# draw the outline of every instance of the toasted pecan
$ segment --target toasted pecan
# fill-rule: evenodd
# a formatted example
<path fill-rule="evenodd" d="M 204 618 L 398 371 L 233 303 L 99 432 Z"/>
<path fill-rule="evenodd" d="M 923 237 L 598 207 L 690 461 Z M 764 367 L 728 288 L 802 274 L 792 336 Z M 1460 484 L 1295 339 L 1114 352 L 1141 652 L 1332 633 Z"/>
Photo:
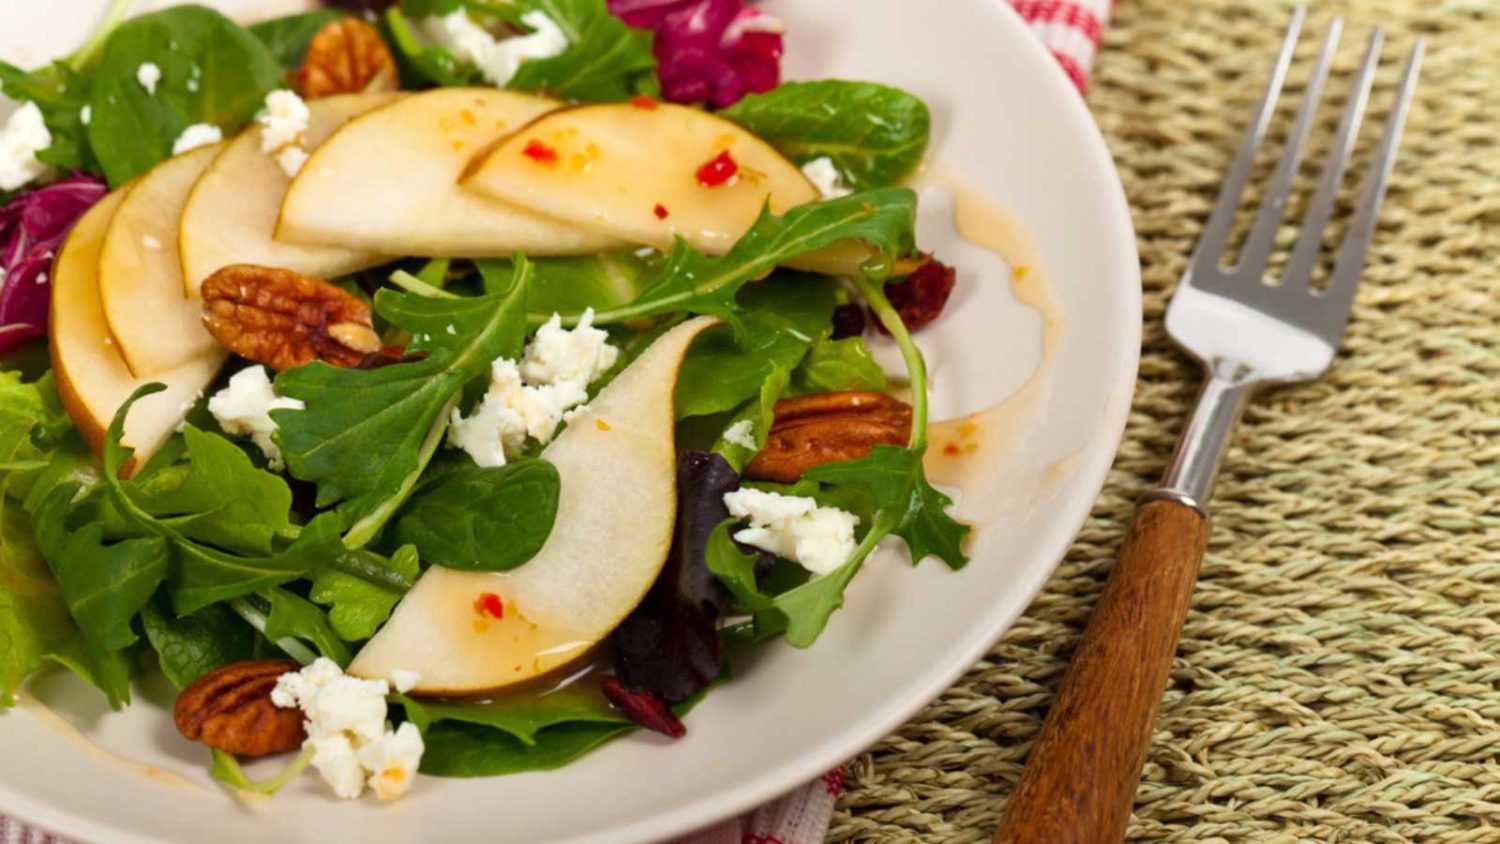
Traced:
<path fill-rule="evenodd" d="M 370 354 L 381 351 L 382 345 L 373 328 L 370 308 L 362 299 L 324 280 L 306 277 L 287 270 L 235 264 L 215 272 L 202 285 L 205 324 L 210 333 L 234 353 L 278 371 L 317 360 L 343 367 L 357 366 Z"/>
<path fill-rule="evenodd" d="M 355 17 L 346 17 L 329 23 L 320 29 L 310 43 L 302 64 L 292 77 L 297 89 L 304 100 L 343 94 L 399 90 L 399 80 L 395 60 L 385 41 L 372 25 Z"/>
<path fill-rule="evenodd" d="M 882 444 L 901 446 L 909 439 L 912 421 L 910 405 L 878 392 L 849 391 L 805 395 L 778 401 L 775 407 L 774 421 L 765 446 L 750 462 L 743 475 L 750 479 L 788 483 L 795 482 L 809 469 L 828 463 L 857 459 L 866 456 L 872 447 Z"/>
<path fill-rule="evenodd" d="M 263 659 L 232 663 L 211 671 L 192 683 L 178 696 L 174 709 L 174 721 L 182 736 L 223 751 L 246 756 L 260 756 L 295 750 L 306 738 L 301 710 L 295 708 L 285 709 L 275 706 L 270 697 L 281 674 L 298 670 L 299 664 L 291 660 Z"/>

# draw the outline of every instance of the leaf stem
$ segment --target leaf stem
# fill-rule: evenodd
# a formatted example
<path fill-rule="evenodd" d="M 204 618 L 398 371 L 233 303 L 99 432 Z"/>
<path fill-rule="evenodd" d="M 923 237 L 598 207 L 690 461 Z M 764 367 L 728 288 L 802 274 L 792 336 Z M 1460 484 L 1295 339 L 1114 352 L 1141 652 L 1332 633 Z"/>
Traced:
<path fill-rule="evenodd" d="M 912 426 L 908 448 L 920 452 L 925 451 L 927 440 L 928 400 L 925 361 L 899 314 L 885 295 L 882 282 L 860 276 L 853 279 L 855 285 L 900 349 L 908 374 L 912 397 Z"/>
<path fill-rule="evenodd" d="M 315 748 L 309 743 L 288 765 L 275 775 L 263 780 L 252 780 L 245 774 L 235 755 L 213 748 L 211 772 L 215 779 L 227 786 L 234 789 L 268 796 L 273 795 L 306 769 L 314 757 Z"/>
<path fill-rule="evenodd" d="M 407 499 L 438 448 L 448 428 L 452 412 L 462 396 L 461 389 L 447 401 L 437 415 L 419 449 L 417 465 L 403 480 L 399 488 L 374 510 L 356 522 L 345 535 L 343 540 L 345 547 L 352 550 L 359 549 L 373 540 L 393 514 Z"/>
<path fill-rule="evenodd" d="M 411 293 L 430 298 L 457 299 L 458 295 L 431 284 L 404 270 L 398 270 L 389 277 L 389 281 L 397 287 Z"/>
<path fill-rule="evenodd" d="M 109 37 L 124 20 L 136 0 L 113 0 L 97 28 L 79 49 L 64 60 L 73 70 L 82 72 L 95 59 Z"/>
<path fill-rule="evenodd" d="M 267 615 L 245 598 L 240 597 L 228 600 L 229 607 L 260 633 L 264 635 L 267 627 Z M 317 654 L 294 638 L 285 637 L 273 643 L 289 656 L 304 665 L 314 662 L 317 658 Z"/>

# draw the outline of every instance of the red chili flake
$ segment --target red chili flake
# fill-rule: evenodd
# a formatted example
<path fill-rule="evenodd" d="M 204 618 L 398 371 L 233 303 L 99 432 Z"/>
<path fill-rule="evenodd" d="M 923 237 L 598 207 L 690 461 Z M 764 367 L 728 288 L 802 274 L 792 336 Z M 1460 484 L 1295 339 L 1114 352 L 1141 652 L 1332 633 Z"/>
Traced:
<path fill-rule="evenodd" d="M 614 676 L 601 680 L 601 689 L 610 703 L 635 724 L 675 739 L 683 737 L 686 732 L 685 726 L 671 710 L 663 698 L 651 692 L 630 690 Z"/>
<path fill-rule="evenodd" d="M 654 207 L 653 212 L 657 219 L 666 219 L 669 215 L 668 209 L 660 203 L 656 203 Z"/>
<path fill-rule="evenodd" d="M 735 176 L 739 170 L 739 166 L 727 149 L 717 156 L 701 166 L 697 171 L 696 176 L 698 182 L 705 187 L 715 187 L 723 185 Z"/>
<path fill-rule="evenodd" d="M 502 600 L 496 593 L 486 592 L 481 594 L 475 599 L 474 606 L 475 612 L 481 615 L 488 615 L 498 620 L 504 618 L 504 608 Z"/>
<path fill-rule="evenodd" d="M 934 259 L 929 259 L 904 279 L 887 283 L 885 287 L 885 294 L 900 315 L 909 331 L 916 332 L 936 319 L 942 312 L 949 299 L 955 284 L 956 274 L 953 268 Z M 884 325 L 877 322 L 881 330 L 885 331 Z"/>
<path fill-rule="evenodd" d="M 659 104 L 657 100 L 645 95 L 637 95 L 630 100 L 631 105 L 637 108 L 645 110 L 655 110 L 659 108 Z"/>
<path fill-rule="evenodd" d="M 525 156 L 540 163 L 551 164 L 558 161 L 558 153 L 554 148 L 536 139 L 530 139 L 523 150 Z"/>

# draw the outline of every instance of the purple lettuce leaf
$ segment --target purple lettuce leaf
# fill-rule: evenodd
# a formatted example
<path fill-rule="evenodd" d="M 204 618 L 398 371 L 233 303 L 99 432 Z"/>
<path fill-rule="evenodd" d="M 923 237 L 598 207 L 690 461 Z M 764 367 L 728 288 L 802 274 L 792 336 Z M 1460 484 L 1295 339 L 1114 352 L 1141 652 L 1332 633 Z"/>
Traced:
<path fill-rule="evenodd" d="M 609 0 L 610 10 L 630 25 L 655 30 L 655 52 L 664 99 L 682 103 L 705 102 L 718 109 L 732 105 L 747 94 L 768 91 L 780 83 L 780 61 L 784 47 L 779 20 L 739 0 Z"/>
<path fill-rule="evenodd" d="M 90 176 L 76 175 L 18 195 L 0 209 L 0 311 L 0 353 L 7 352 L 24 341 L 45 335 L 51 292 L 50 275 L 53 262 L 67 234 L 79 218 L 108 191 L 105 182 Z"/>

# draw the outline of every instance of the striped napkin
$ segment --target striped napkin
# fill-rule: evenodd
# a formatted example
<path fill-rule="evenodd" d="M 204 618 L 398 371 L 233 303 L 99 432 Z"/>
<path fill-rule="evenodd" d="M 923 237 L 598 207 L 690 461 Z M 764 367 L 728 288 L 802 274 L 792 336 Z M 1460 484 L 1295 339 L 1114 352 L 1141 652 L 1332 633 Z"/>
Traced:
<path fill-rule="evenodd" d="M 824 840 L 844 781 L 844 770 L 838 769 L 751 813 L 682 839 L 678 844 L 818 844 Z M 1099 41 L 1114 0 L 1008 0 L 1053 54 L 1064 71 L 1080 91 L 1085 91 Z M 0 844 L 69 844 L 64 840 L 0 815 Z"/>

